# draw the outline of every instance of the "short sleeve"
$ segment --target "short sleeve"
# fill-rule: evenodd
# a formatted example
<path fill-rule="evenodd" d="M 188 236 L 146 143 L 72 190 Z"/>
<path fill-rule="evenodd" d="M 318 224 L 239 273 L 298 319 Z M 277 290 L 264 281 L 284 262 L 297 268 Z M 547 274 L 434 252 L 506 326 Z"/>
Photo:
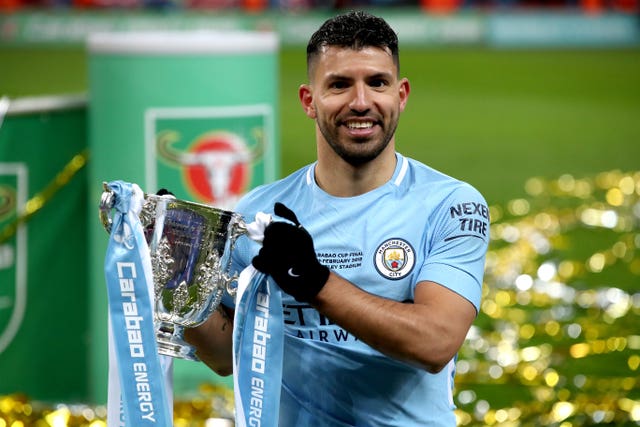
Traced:
<path fill-rule="evenodd" d="M 479 312 L 486 252 L 489 240 L 489 212 L 486 202 L 480 193 L 468 184 L 464 184 L 451 193 L 438 207 L 434 212 L 431 223 L 434 228 L 427 242 L 426 257 L 418 277 L 419 281 L 432 281 L 448 288 L 470 301 Z"/>

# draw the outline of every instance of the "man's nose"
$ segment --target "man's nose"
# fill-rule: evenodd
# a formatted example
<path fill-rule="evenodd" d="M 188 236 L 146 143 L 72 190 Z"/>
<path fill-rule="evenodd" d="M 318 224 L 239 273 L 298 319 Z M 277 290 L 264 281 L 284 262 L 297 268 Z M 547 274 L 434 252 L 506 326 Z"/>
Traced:
<path fill-rule="evenodd" d="M 370 95 L 367 86 L 363 83 L 358 83 L 353 86 L 352 99 L 349 105 L 350 109 L 361 112 L 368 110 L 370 107 Z"/>

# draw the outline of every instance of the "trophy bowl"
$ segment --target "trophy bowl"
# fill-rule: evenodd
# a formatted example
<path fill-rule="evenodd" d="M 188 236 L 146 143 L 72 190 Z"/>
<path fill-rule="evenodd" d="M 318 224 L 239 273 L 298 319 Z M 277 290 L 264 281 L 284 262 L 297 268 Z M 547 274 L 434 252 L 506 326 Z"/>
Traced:
<path fill-rule="evenodd" d="M 231 255 L 236 239 L 246 232 L 246 226 L 239 214 L 192 202 L 177 199 L 172 196 L 145 194 L 142 209 L 139 215 L 150 252 L 154 292 L 154 324 L 159 353 L 177 358 L 198 361 L 194 348 L 183 340 L 184 329 L 201 325 L 219 305 L 225 291 L 234 294 L 233 284 L 238 278 L 231 270 Z M 111 212 L 115 203 L 114 194 L 105 183 L 100 204 L 100 219 L 107 233 L 111 230 Z"/>

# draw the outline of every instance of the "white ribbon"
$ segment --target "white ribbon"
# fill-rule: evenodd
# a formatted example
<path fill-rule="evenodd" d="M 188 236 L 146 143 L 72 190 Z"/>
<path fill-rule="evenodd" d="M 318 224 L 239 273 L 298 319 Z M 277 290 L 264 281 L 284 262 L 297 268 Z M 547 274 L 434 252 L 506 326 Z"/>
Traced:
<path fill-rule="evenodd" d="M 282 366 L 284 327 L 280 290 L 265 275 L 250 265 L 240 273 L 236 298 L 236 309 L 234 319 L 233 344 L 234 390 L 237 427 L 256 426 L 277 426 L 279 417 L 280 392 L 282 376 Z M 271 221 L 271 215 L 258 212 L 253 223 L 247 225 L 248 236 L 258 242 L 262 242 L 265 228 Z"/>
<path fill-rule="evenodd" d="M 168 427 L 173 424 L 172 397 L 172 358 L 158 355 L 153 319 L 153 308 L 154 294 L 149 249 L 145 240 L 139 218 L 144 198 L 143 192 L 137 185 L 114 180 L 109 185 L 115 197 L 115 210 L 109 244 L 105 260 L 105 274 L 109 304 L 109 359 L 107 417 L 107 427 L 136 427 L 149 426 Z"/>

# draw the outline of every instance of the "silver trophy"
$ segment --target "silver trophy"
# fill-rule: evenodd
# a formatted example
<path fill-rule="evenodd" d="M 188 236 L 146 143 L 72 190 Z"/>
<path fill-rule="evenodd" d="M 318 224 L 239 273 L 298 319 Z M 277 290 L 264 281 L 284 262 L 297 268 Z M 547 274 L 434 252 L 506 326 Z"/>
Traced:
<path fill-rule="evenodd" d="M 168 196 L 145 194 L 143 207 L 139 216 L 150 251 L 155 298 L 154 307 L 154 322 L 159 354 L 196 361 L 195 349 L 183 340 L 184 328 L 199 326 L 219 305 L 225 290 L 234 295 L 233 285 L 237 277 L 231 270 L 231 253 L 238 237 L 246 233 L 246 225 L 239 214 L 192 202 L 181 200 Z M 111 214 L 115 201 L 115 195 L 105 183 L 100 204 L 100 219 L 107 232 L 111 231 Z"/>

